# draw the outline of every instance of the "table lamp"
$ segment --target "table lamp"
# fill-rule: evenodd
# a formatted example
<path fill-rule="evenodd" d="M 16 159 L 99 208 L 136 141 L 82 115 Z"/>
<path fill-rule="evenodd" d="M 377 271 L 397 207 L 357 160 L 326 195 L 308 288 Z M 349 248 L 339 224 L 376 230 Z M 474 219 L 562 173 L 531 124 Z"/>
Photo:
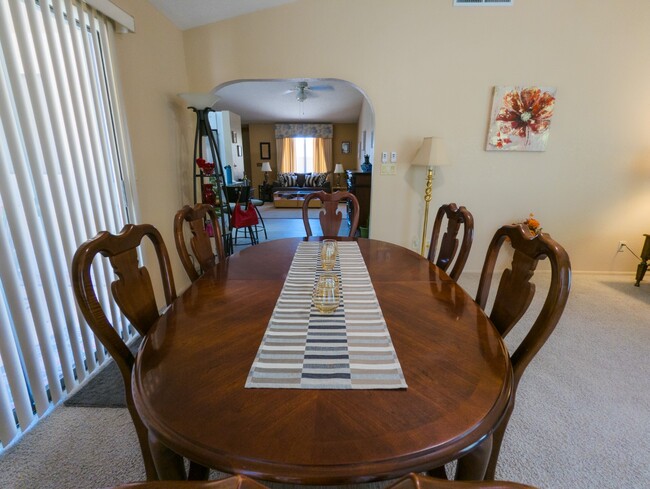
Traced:
<path fill-rule="evenodd" d="M 335 166 L 334 172 L 337 176 L 337 182 L 336 184 L 339 189 L 341 187 L 340 182 L 341 178 L 341 174 L 345 173 L 345 169 L 344 171 L 343 166 L 341 163 L 337 163 Z"/>
<path fill-rule="evenodd" d="M 270 162 L 266 161 L 268 162 L 262 162 L 261 171 L 264 172 L 264 185 L 267 185 L 268 181 L 268 175 L 272 170 L 270 164 Z"/>
<path fill-rule="evenodd" d="M 423 166 L 428 168 L 424 198 L 425 202 L 424 218 L 421 247 L 421 254 L 425 257 L 425 245 L 427 236 L 428 218 L 429 205 L 432 197 L 432 183 L 434 176 L 434 167 L 448 165 L 450 164 L 447 158 L 445 145 L 442 138 L 425 137 L 421 146 L 411 164 L 415 166 Z"/>

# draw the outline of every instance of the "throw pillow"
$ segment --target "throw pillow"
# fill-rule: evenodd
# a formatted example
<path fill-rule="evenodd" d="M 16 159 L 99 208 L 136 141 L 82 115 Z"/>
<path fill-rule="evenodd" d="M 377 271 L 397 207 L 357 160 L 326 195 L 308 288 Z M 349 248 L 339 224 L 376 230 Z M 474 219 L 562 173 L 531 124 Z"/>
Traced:
<path fill-rule="evenodd" d="M 278 176 L 278 181 L 281 187 L 287 187 L 296 186 L 296 177 L 294 174 L 288 173 L 279 173 Z"/>
<path fill-rule="evenodd" d="M 289 187 L 293 187 L 297 186 L 297 180 L 298 178 L 296 174 L 289 174 L 287 180 L 287 186 Z"/>
<path fill-rule="evenodd" d="M 320 173 L 313 173 L 311 174 L 306 176 L 305 181 L 305 186 L 308 187 L 315 187 L 320 186 L 318 182 L 320 177 L 319 178 Z"/>
<path fill-rule="evenodd" d="M 301 173 L 297 173 L 296 176 L 296 184 L 298 187 L 302 187 L 306 186 L 305 179 L 305 178 L 307 174 Z"/>
<path fill-rule="evenodd" d="M 328 173 L 320 173 L 316 175 L 318 175 L 318 178 L 316 182 L 316 186 L 322 187 L 326 184 L 328 176 Z"/>

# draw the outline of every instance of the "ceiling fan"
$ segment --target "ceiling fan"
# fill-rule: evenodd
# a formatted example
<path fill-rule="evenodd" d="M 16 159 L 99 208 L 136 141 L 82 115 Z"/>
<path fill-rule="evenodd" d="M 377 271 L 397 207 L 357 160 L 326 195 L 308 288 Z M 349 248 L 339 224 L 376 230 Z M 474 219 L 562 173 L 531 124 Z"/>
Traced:
<path fill-rule="evenodd" d="M 296 93 L 296 101 L 303 102 L 306 98 L 317 96 L 311 92 L 317 91 L 334 90 L 334 87 L 330 85 L 310 85 L 305 81 L 301 81 L 296 84 L 296 86 L 286 91 L 285 94 Z"/>

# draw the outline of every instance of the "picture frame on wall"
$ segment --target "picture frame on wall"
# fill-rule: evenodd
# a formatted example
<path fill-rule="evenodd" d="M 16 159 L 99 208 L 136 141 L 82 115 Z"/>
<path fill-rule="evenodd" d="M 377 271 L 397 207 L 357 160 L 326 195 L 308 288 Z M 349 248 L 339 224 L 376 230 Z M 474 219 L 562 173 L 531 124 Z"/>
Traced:
<path fill-rule="evenodd" d="M 260 145 L 260 158 L 263 160 L 269 160 L 271 157 L 271 149 L 270 151 L 271 146 L 269 142 L 261 142 Z"/>
<path fill-rule="evenodd" d="M 350 141 L 343 141 L 341 144 L 341 150 L 342 154 L 349 154 L 350 152 L 350 148 L 351 144 Z"/>

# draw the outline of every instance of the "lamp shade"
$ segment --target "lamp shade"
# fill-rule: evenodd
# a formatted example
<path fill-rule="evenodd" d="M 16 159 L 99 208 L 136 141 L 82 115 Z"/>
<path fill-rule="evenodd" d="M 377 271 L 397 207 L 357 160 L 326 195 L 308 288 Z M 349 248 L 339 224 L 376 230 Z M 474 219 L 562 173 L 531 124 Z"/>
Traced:
<path fill-rule="evenodd" d="M 270 162 L 262 162 L 261 171 L 264 172 L 271 172 L 272 170 L 270 164 Z"/>
<path fill-rule="evenodd" d="M 344 168 L 343 170 L 343 166 L 341 163 L 337 163 L 335 166 L 334 173 L 337 174 L 341 174 L 345 172 Z"/>
<path fill-rule="evenodd" d="M 443 138 L 431 137 L 425 137 L 421 146 L 411 164 L 417 166 L 424 166 L 428 167 L 450 165 L 449 161 L 447 158 L 446 149 Z"/>
<path fill-rule="evenodd" d="M 189 107 L 197 109 L 211 108 L 219 99 L 219 97 L 212 93 L 181 93 L 177 95 L 182 98 Z"/>

